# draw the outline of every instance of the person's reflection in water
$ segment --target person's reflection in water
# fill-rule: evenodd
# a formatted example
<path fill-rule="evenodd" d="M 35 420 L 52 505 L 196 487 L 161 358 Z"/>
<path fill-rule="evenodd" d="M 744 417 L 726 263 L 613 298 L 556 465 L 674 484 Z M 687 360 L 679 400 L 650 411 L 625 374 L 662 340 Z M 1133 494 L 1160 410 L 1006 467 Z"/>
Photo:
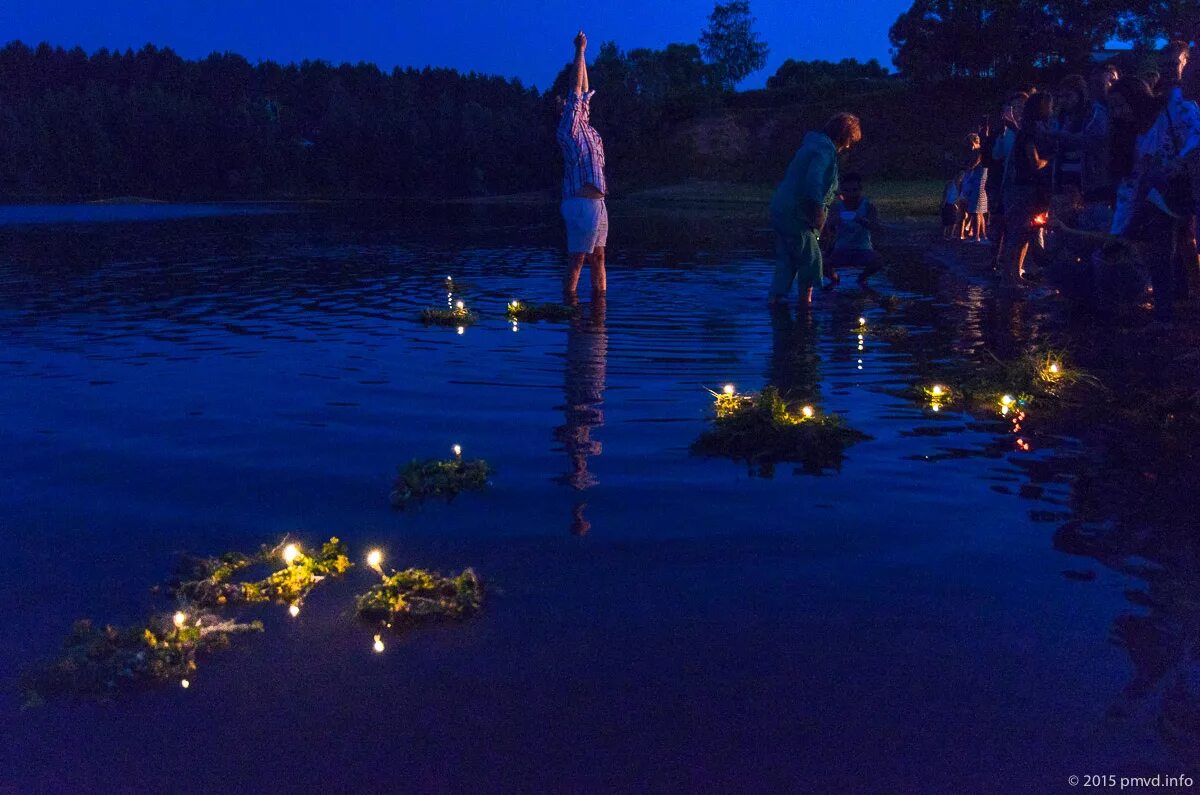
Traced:
<path fill-rule="evenodd" d="M 812 312 L 801 310 L 794 317 L 787 305 L 778 305 L 771 308 L 772 332 L 772 350 L 769 363 L 768 382 L 776 387 L 784 399 L 808 402 L 815 401 L 818 396 L 819 368 L 820 361 L 816 347 L 817 332 Z"/>
<path fill-rule="evenodd" d="M 603 425 L 603 393 L 605 388 L 607 348 L 606 315 L 606 299 L 598 296 L 570 322 L 567 340 L 564 395 L 565 424 L 555 429 L 555 438 L 561 442 L 570 460 L 570 470 L 556 480 L 580 493 L 574 504 L 571 531 L 575 535 L 585 535 L 591 527 L 584 514 L 587 503 L 581 494 L 598 483 L 588 468 L 588 458 L 601 453 L 601 444 L 592 438 L 592 430 Z"/>

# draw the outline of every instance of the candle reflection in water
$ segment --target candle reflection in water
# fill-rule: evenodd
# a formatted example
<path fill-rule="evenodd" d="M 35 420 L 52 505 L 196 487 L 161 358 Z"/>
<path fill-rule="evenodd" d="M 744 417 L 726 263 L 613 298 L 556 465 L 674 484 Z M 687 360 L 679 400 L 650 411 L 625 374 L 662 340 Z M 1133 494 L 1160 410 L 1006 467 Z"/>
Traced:
<path fill-rule="evenodd" d="M 602 445 L 591 437 L 593 429 L 602 427 L 604 420 L 602 409 L 606 378 L 606 365 L 608 340 L 606 326 L 606 300 L 601 298 L 592 300 L 589 311 L 580 312 L 569 324 L 567 339 L 563 413 L 566 422 L 555 430 L 555 438 L 561 442 L 570 462 L 570 470 L 556 480 L 580 493 L 574 504 L 570 531 L 576 535 L 585 535 L 591 526 L 584 514 L 587 504 L 581 493 L 598 484 L 596 478 L 589 470 L 589 457 L 601 455 Z"/>

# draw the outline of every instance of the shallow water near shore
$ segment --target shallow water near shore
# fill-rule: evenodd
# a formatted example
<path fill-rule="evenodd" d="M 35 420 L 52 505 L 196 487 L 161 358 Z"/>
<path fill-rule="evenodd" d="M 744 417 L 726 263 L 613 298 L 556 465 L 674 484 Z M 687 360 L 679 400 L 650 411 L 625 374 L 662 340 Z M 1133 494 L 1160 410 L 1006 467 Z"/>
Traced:
<path fill-rule="evenodd" d="M 851 287 L 820 297 L 813 313 L 765 309 L 771 238 L 752 221 L 641 215 L 614 204 L 608 301 L 587 302 L 574 322 L 512 325 L 503 319 L 508 300 L 556 301 L 562 260 L 557 217 L 539 207 L 313 209 L 279 214 L 62 227 L 8 226 L 0 234 L 0 494 L 5 554 L 0 557 L 0 672 L 8 686 L 0 703 L 0 784 L 19 791 L 371 789 L 796 789 L 878 792 L 1057 791 L 1071 774 L 1178 772 L 1180 761 L 1163 737 L 1143 668 L 1166 658 L 1116 642 L 1123 622 L 1146 615 L 1140 576 L 1055 547 L 1056 529 L 1072 514 L 1072 477 L 1056 462 L 1084 452 L 1071 435 L 1014 434 L 1009 420 L 936 411 L 898 395 L 920 381 L 921 363 L 986 347 L 1002 354 L 1036 332 L 1040 318 L 991 303 L 981 282 L 923 265 L 912 252 L 891 252 L 894 281 L 878 285 L 900 308 Z M 274 542 L 288 532 L 313 544 L 337 534 L 360 556 L 379 545 L 393 567 L 476 568 L 490 591 L 481 616 L 388 639 L 384 654 L 372 652 L 372 630 L 353 621 L 351 598 L 373 580 L 363 566 L 315 591 L 295 620 L 282 607 L 243 612 L 264 619 L 267 630 L 205 660 L 188 688 L 162 687 L 104 704 L 52 704 L 21 712 L 17 672 L 53 652 L 75 618 L 132 623 L 161 602 L 151 593 L 183 550 L 207 555 Z M 746 391 L 773 384 L 873 437 L 849 449 L 841 469 L 816 478 L 787 463 L 758 478 L 742 463 L 689 456 L 688 446 L 709 424 L 713 390 L 730 381 Z M 495 467 L 492 489 L 398 514 L 387 503 L 396 467 L 414 458 L 445 457 L 454 443 Z M 446 278 L 482 321 L 464 330 L 421 326 L 416 315 L 449 300 Z M 858 317 L 910 331 L 904 344 L 858 333 Z M 1172 618 L 1195 622 L 1194 605 Z"/>

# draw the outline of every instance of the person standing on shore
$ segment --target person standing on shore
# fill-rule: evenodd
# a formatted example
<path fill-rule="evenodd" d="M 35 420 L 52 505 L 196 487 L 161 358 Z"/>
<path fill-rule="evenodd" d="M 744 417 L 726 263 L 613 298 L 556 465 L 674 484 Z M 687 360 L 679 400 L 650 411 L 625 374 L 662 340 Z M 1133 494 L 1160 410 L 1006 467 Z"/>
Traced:
<path fill-rule="evenodd" d="M 557 131 L 557 140 L 564 156 L 563 195 L 561 209 L 566 228 L 568 265 L 563 284 L 564 299 L 569 303 L 576 300 L 576 290 L 585 260 L 589 262 L 593 295 L 598 297 L 606 294 L 606 248 L 608 229 L 608 217 L 605 201 L 607 190 L 604 147 L 600 134 L 590 125 L 590 102 L 595 92 L 590 89 L 585 56 L 587 38 L 581 30 L 574 39 L 575 51 L 572 75 L 572 84 Z"/>
<path fill-rule="evenodd" d="M 849 113 L 838 113 L 829 119 L 820 131 L 809 131 L 792 160 L 770 204 L 770 219 L 777 236 L 775 271 L 769 294 L 769 304 L 774 305 L 785 301 L 794 280 L 798 283 L 801 306 L 811 305 L 813 288 L 823 283 L 823 262 L 819 242 L 819 235 L 827 220 L 829 207 L 835 199 L 838 189 L 838 155 L 848 150 L 862 139 L 860 118 Z"/>

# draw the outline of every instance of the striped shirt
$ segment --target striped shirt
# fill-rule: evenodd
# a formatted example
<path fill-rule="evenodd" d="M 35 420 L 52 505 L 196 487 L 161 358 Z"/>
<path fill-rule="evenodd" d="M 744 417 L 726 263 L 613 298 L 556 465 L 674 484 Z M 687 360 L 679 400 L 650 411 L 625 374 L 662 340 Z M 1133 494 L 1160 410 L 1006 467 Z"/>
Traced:
<path fill-rule="evenodd" d="M 603 194 L 607 194 L 607 186 L 604 173 L 605 159 L 603 143 L 599 134 L 590 124 L 590 101 L 595 92 L 591 91 L 584 93 L 572 92 L 568 98 L 557 132 L 557 139 L 564 157 L 563 199 L 584 196 L 583 187 L 589 184 Z"/>

